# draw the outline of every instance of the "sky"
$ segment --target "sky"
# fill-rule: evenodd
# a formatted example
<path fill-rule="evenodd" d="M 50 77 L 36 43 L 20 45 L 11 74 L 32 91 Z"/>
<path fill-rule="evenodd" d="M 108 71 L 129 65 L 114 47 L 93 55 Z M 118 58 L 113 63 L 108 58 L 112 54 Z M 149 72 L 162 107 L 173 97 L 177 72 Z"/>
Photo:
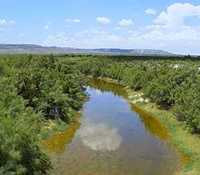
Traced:
<path fill-rule="evenodd" d="M 0 0 L 0 43 L 29 44 L 38 44 L 46 46 L 57 46 L 83 48 L 115 48 L 138 49 L 159 49 L 169 51 L 174 53 L 189 54 L 200 54 L 200 0 L 34 0 L 30 1 L 24 0 Z"/>

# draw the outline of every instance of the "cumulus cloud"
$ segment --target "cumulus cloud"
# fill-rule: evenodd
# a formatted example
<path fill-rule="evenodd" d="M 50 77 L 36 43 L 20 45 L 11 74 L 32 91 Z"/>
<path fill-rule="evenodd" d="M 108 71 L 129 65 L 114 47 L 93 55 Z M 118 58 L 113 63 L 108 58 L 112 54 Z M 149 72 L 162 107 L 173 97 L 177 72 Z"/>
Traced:
<path fill-rule="evenodd" d="M 111 32 L 106 32 L 108 31 L 89 29 L 91 30 L 85 30 L 75 33 L 70 33 L 64 32 L 52 34 L 48 35 L 47 39 L 45 40 L 44 45 L 51 45 L 64 46 L 84 48 L 94 48 L 113 47 L 118 47 L 120 46 L 118 45 L 123 43 L 123 38 L 120 36 Z"/>
<path fill-rule="evenodd" d="M 133 25 L 133 20 L 131 19 L 123 19 L 119 22 L 119 26 L 122 27 L 128 27 Z"/>
<path fill-rule="evenodd" d="M 176 3 L 171 5 L 165 10 L 166 11 L 161 12 L 158 16 L 154 21 L 155 24 L 162 25 L 168 27 L 172 27 L 179 26 L 181 27 L 185 25 L 185 18 L 188 17 L 200 17 L 200 4 L 198 7 L 198 5 L 196 6 L 189 3 Z"/>
<path fill-rule="evenodd" d="M 146 9 L 145 12 L 147 15 L 156 15 L 157 14 L 156 10 L 149 8 L 150 9 Z"/>
<path fill-rule="evenodd" d="M 98 23 L 103 24 L 105 25 L 110 23 L 112 21 L 107 17 L 97 17 L 96 20 Z"/>
<path fill-rule="evenodd" d="M 80 23 L 82 21 L 79 19 L 73 19 L 68 18 L 64 20 L 66 21 L 64 22 L 71 23 Z"/>
<path fill-rule="evenodd" d="M 13 20 L 0 19 L 0 27 L 6 27 L 14 25 L 16 22 Z"/>
<path fill-rule="evenodd" d="M 153 25 L 146 26 L 146 28 L 137 32 L 129 37 L 130 42 L 134 43 L 140 47 L 153 48 L 157 48 L 171 51 L 177 53 L 182 53 L 189 54 L 187 53 L 200 54 L 199 48 L 200 50 L 199 42 L 200 44 L 200 25 L 193 26 L 186 23 L 186 19 L 189 17 L 194 20 L 198 20 L 200 16 L 200 5 L 195 5 L 188 3 L 174 3 L 161 12 L 155 19 L 152 24 Z"/>
<path fill-rule="evenodd" d="M 122 137 L 119 134 L 117 129 L 115 128 L 111 128 L 102 123 L 100 124 L 94 124 L 90 123 L 89 125 L 87 122 L 87 125 L 80 129 L 79 134 L 84 145 L 95 151 L 113 151 L 117 150 L 120 146 L 122 141 Z"/>
<path fill-rule="evenodd" d="M 125 33 L 118 30 L 108 30 L 110 31 L 91 29 L 77 32 L 65 33 L 58 33 L 49 35 L 46 41 L 47 44 L 53 45 L 74 47 L 97 48 L 107 47 L 122 48 L 138 48 L 161 49 L 177 53 L 187 54 L 191 53 L 196 54 L 200 54 L 200 24 L 198 24 L 198 20 L 200 23 L 200 6 L 187 3 L 176 3 L 171 5 L 158 14 L 150 25 L 141 27 L 134 28 L 133 30 L 128 29 Z M 186 21 L 188 17 L 192 19 L 191 21 L 193 22 L 197 19 L 197 25 L 192 25 Z M 122 26 L 126 26 L 133 25 L 133 20 L 132 22 L 128 22 L 124 20 Z"/>

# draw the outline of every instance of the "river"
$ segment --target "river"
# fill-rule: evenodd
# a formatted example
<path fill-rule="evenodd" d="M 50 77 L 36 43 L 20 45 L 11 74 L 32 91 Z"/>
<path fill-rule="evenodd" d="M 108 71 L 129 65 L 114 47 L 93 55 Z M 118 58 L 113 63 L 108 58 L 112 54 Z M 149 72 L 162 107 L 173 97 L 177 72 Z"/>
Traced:
<path fill-rule="evenodd" d="M 93 80 L 85 92 L 89 95 L 88 101 L 84 104 L 82 114 L 80 121 L 74 123 L 64 132 L 51 137 L 44 141 L 45 148 L 47 151 L 52 161 L 54 168 L 51 173 L 54 175 L 173 175 L 177 168 L 179 161 L 177 153 L 168 142 L 168 133 L 165 127 L 161 125 L 159 121 L 149 115 L 144 113 L 126 101 L 127 94 L 123 87 L 114 83 L 109 83 L 99 80 Z"/>

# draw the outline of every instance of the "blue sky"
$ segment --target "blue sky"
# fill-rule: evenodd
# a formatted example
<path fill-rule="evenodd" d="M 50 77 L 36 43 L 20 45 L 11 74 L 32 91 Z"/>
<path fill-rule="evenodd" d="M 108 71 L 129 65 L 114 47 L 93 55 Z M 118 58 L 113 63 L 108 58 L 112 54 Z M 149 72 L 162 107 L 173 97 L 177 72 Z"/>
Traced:
<path fill-rule="evenodd" d="M 111 47 L 118 48 L 126 48 L 141 49 L 145 48 L 152 49 L 161 49 L 177 53 L 194 54 L 200 54 L 200 0 L 158 0 L 154 1 L 146 0 L 53 0 L 36 0 L 32 1 L 22 0 L 0 0 L 0 43 L 27 43 L 56 46 L 87 48 L 107 48 Z"/>

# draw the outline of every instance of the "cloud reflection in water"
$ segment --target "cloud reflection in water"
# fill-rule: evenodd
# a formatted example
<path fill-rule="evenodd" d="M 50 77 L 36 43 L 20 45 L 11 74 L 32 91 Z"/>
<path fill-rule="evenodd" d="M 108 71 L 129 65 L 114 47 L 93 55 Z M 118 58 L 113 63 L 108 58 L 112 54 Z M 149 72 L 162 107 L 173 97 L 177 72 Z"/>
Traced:
<path fill-rule="evenodd" d="M 122 141 L 122 137 L 119 134 L 117 129 L 115 128 L 111 128 L 102 123 L 100 124 L 87 123 L 87 125 L 83 126 L 84 127 L 80 129 L 79 134 L 84 145 L 95 151 L 114 151 L 118 149 L 119 148 Z"/>

